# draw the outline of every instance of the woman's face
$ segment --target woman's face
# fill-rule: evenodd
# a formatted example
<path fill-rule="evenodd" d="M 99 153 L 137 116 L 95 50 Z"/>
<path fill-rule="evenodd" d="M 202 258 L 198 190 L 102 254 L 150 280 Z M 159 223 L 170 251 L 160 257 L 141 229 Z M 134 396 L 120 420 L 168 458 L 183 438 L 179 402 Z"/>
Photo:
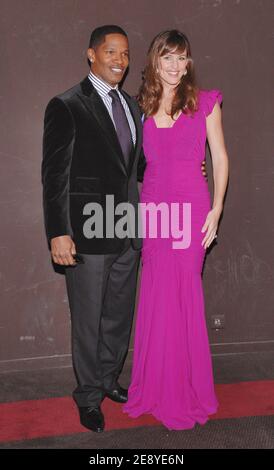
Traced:
<path fill-rule="evenodd" d="M 182 52 L 171 52 L 159 57 L 158 64 L 158 71 L 161 81 L 167 84 L 175 86 L 180 82 L 181 77 L 185 74 L 187 65 L 187 58 L 186 51 Z"/>

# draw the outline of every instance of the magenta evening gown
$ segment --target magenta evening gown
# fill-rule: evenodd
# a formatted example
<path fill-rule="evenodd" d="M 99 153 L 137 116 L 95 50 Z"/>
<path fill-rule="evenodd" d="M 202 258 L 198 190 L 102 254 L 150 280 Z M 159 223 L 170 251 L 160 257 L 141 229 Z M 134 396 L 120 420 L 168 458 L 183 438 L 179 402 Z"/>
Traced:
<path fill-rule="evenodd" d="M 222 103 L 222 96 L 219 90 L 200 90 L 199 95 L 199 108 L 193 117 L 181 114 L 172 128 L 157 128 L 154 118 L 150 117 L 144 122 L 144 151 L 147 161 L 141 197 L 143 203 L 154 202 L 191 202 L 191 243 L 188 249 L 172 249 L 171 238 L 144 238 L 143 243 L 140 294 L 137 314 L 134 346 L 133 367 L 128 401 L 123 407 L 123 411 L 135 418 L 143 414 L 151 414 L 169 429 L 183 430 L 194 427 L 195 423 L 204 424 L 208 419 L 208 415 L 216 413 L 218 405 L 214 389 L 211 359 L 205 317 L 203 289 L 201 275 L 206 250 L 200 245 L 205 234 L 200 232 L 211 207 L 210 196 L 207 183 L 201 172 L 201 162 L 205 156 L 206 128 L 206 118 L 212 111 L 216 102 Z"/>

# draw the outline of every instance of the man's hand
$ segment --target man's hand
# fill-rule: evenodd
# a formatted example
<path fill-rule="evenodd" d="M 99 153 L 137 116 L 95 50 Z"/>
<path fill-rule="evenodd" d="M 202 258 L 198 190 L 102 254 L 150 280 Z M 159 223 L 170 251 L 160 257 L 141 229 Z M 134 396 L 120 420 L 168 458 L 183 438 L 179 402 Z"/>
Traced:
<path fill-rule="evenodd" d="M 206 169 L 206 162 L 204 159 L 201 164 L 201 169 L 202 173 L 206 180 L 206 181 L 208 180 L 207 175 L 208 177 Z"/>
<path fill-rule="evenodd" d="M 65 235 L 57 237 L 51 239 L 51 253 L 54 263 L 65 266 L 75 265 L 76 263 L 72 255 L 76 254 L 76 250 L 75 245 L 72 239 L 69 235 Z"/>

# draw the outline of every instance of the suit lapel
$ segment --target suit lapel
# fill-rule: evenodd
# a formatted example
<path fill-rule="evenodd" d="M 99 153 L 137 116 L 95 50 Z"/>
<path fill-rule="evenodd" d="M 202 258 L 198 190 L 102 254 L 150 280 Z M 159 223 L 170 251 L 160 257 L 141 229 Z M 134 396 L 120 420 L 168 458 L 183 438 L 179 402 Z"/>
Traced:
<path fill-rule="evenodd" d="M 130 175 L 136 156 L 139 152 L 140 142 L 142 130 L 142 125 L 138 111 L 126 94 L 121 90 L 120 90 L 129 107 L 135 124 L 136 132 L 136 142 L 132 149 L 130 157 L 128 170 L 126 167 L 123 154 L 116 131 L 111 118 L 101 98 L 93 86 L 89 78 L 87 77 L 80 83 L 81 91 L 78 95 L 88 110 L 96 120 L 103 131 L 105 136 L 113 150 L 114 150 L 118 157 L 125 173 Z"/>
<path fill-rule="evenodd" d="M 107 139 L 111 147 L 116 153 L 125 172 L 127 174 L 124 158 L 120 144 L 117 135 L 116 131 L 111 118 L 101 98 L 93 86 L 91 82 L 87 76 L 80 84 L 82 92 L 78 94 L 79 98 L 81 99 L 85 106 L 92 115 L 96 120 L 103 131 L 106 139 Z"/>

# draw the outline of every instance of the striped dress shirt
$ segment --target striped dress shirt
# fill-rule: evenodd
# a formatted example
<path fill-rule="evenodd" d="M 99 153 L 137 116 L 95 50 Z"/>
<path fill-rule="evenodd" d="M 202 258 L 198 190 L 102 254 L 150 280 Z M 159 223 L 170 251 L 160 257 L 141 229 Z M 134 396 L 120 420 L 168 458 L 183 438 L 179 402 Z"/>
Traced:
<path fill-rule="evenodd" d="M 117 85 L 116 87 L 112 87 L 105 82 L 94 74 L 91 71 L 88 76 L 92 84 L 96 90 L 103 101 L 108 111 L 115 128 L 115 124 L 112 111 L 112 98 L 108 94 L 110 90 L 115 89 L 119 96 L 123 107 L 125 111 L 128 122 L 130 129 L 133 143 L 135 146 L 136 140 L 136 131 L 135 124 L 127 103 L 123 96 L 120 92 Z"/>

